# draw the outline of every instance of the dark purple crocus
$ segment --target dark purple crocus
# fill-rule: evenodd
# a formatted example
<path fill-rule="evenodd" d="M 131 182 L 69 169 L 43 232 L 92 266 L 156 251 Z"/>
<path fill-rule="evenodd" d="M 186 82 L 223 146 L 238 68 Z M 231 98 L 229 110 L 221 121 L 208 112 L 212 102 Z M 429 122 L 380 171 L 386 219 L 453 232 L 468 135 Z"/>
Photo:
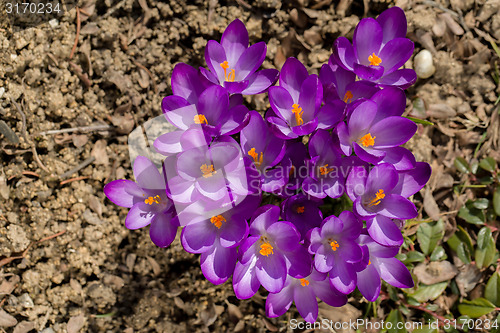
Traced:
<path fill-rule="evenodd" d="M 358 243 L 361 245 L 363 252 L 363 260 L 353 265 L 358 268 L 357 277 L 357 286 L 362 295 L 369 301 L 373 302 L 379 297 L 381 286 L 381 279 L 393 286 L 397 288 L 412 288 L 414 284 L 411 274 L 402 262 L 395 258 L 399 251 L 399 247 L 389 247 L 383 246 L 374 241 L 371 237 L 365 234 L 361 234 L 358 239 Z"/>
<path fill-rule="evenodd" d="M 309 252 L 314 255 L 314 267 L 320 272 L 329 274 L 330 281 L 334 287 L 344 294 L 348 294 L 354 290 L 356 286 L 356 273 L 352 264 L 358 262 L 362 259 L 362 252 L 360 247 L 355 241 L 360 234 L 363 224 L 351 211 L 345 211 L 340 214 L 338 218 L 332 215 L 326 218 L 322 223 L 321 227 L 312 229 L 310 233 L 310 239 Z"/>
<path fill-rule="evenodd" d="M 225 87 L 230 94 L 237 94 L 250 95 L 262 93 L 268 89 L 277 79 L 279 72 L 275 69 L 267 69 L 256 71 L 262 64 L 265 58 L 267 49 L 265 42 L 259 42 L 249 47 L 249 36 L 245 26 L 240 20 L 236 19 L 227 27 L 222 36 L 220 45 L 217 41 L 209 40 L 205 49 L 205 60 L 210 71 L 200 67 L 200 70 L 207 79 L 213 83 Z"/>
<path fill-rule="evenodd" d="M 197 104 L 199 97 L 207 88 L 213 84 L 209 81 L 197 70 L 191 66 L 184 63 L 178 63 L 173 69 L 171 77 L 172 94 L 183 98 L 190 104 Z"/>
<path fill-rule="evenodd" d="M 320 273 L 313 268 L 313 272 L 307 277 L 299 279 L 288 276 L 283 289 L 277 293 L 271 293 L 267 296 L 266 303 L 266 315 L 271 318 L 279 317 L 287 312 L 293 302 L 294 302 L 299 313 L 306 321 L 312 323 L 316 321 L 318 316 L 318 308 L 317 297 L 330 306 L 341 307 L 347 303 L 347 296 L 338 291 L 332 286 L 324 273 Z"/>
<path fill-rule="evenodd" d="M 299 136 L 308 135 L 318 128 L 322 128 L 327 129 L 331 128 L 343 118 L 343 110 L 342 105 L 328 104 L 320 108 L 323 95 L 322 86 L 317 75 L 313 74 L 309 75 L 307 70 L 303 64 L 298 60 L 294 58 L 288 58 L 282 68 L 280 75 L 279 86 L 274 86 L 269 89 L 269 99 L 273 112 L 268 112 L 266 119 L 272 124 L 277 136 L 286 139 L 293 139 Z"/>
<path fill-rule="evenodd" d="M 417 216 L 416 206 L 407 198 L 420 190 L 428 180 L 431 172 L 430 167 L 427 163 L 418 162 L 413 170 L 399 172 L 391 165 L 386 163 L 375 166 L 368 174 L 364 167 L 353 167 L 346 181 L 346 192 L 353 202 L 353 210 L 367 221 L 367 228 L 371 237 L 380 244 L 388 246 L 400 246 L 403 241 L 400 229 L 391 219 L 410 219 Z"/>
<path fill-rule="evenodd" d="M 301 239 L 305 239 L 307 232 L 311 229 L 320 226 L 323 220 L 322 214 L 318 206 L 323 205 L 323 201 L 315 198 L 309 198 L 302 193 L 298 194 L 288 198 L 282 203 L 282 216 L 284 220 L 289 221 L 294 224 L 294 225 L 301 235 Z"/>
<path fill-rule="evenodd" d="M 272 205 L 266 205 L 259 208 L 252 218 L 248 237 L 239 247 L 239 260 L 236 264 L 233 276 L 233 286 L 236 296 L 241 299 L 251 298 L 257 291 L 260 285 L 270 292 L 278 293 L 283 287 L 288 274 L 296 278 L 306 278 L 311 272 L 311 257 L 304 246 L 300 242 L 300 235 L 292 223 L 285 221 L 278 221 L 280 213 L 279 207 Z"/>
<path fill-rule="evenodd" d="M 306 165 L 306 160 L 309 158 L 306 146 L 300 141 L 287 140 L 286 143 L 286 149 L 285 154 L 280 165 L 284 168 L 288 167 L 288 181 L 282 189 L 275 194 L 285 198 L 295 195 L 297 189 L 301 187 L 303 181 L 308 175 L 308 171 Z"/>
<path fill-rule="evenodd" d="M 125 226 L 129 229 L 138 229 L 150 225 L 149 231 L 151 240 L 159 247 L 166 247 L 170 245 L 175 238 L 179 222 L 175 214 L 175 210 L 171 200 L 167 197 L 165 179 L 164 177 L 150 160 L 142 156 L 138 156 L 134 162 L 133 169 L 135 178 L 138 183 L 128 180 L 116 180 L 109 183 L 104 186 L 104 192 L 108 199 L 117 205 L 124 207 L 130 208 L 125 221 Z"/>
<path fill-rule="evenodd" d="M 348 156 L 354 151 L 358 157 L 367 162 L 374 164 L 381 162 L 398 161 L 398 155 L 411 155 L 411 153 L 404 148 L 398 147 L 408 141 L 417 130 L 416 124 L 412 121 L 406 118 L 399 116 L 404 112 L 405 106 L 405 99 L 404 92 L 397 88 L 386 88 L 374 94 L 371 99 L 365 100 L 357 103 L 347 120 L 347 125 L 341 122 L 337 127 L 337 132 L 343 153 Z M 408 156 L 401 162 L 403 168 L 409 167 L 411 168 L 412 157 Z M 386 108 L 388 104 L 392 105 Z"/>
<path fill-rule="evenodd" d="M 213 138 L 222 135 L 231 135 L 239 132 L 241 128 L 245 126 L 248 120 L 248 109 L 239 103 L 232 103 L 226 90 L 219 86 L 210 86 L 201 93 L 197 99 L 195 104 L 191 104 L 188 100 L 180 96 L 173 95 L 165 97 L 162 102 L 162 109 L 168 121 L 180 130 L 186 130 L 189 128 L 200 127 Z M 235 96 L 236 99 L 240 100 L 240 97 Z M 166 135 L 175 135 L 170 133 L 165 134 Z"/>
<path fill-rule="evenodd" d="M 374 82 L 381 86 L 395 86 L 405 89 L 412 85 L 416 80 L 416 75 L 413 69 L 399 69 L 411 56 L 414 49 L 413 42 L 406 38 L 407 24 L 404 12 L 400 7 L 393 7 L 383 12 L 377 19 L 369 18 L 363 18 L 355 28 L 352 45 L 346 37 L 338 37 L 333 46 L 333 53 L 338 64 L 347 70 L 352 71 L 361 79 Z"/>
<path fill-rule="evenodd" d="M 340 197 L 344 191 L 344 176 L 341 169 L 342 164 L 340 152 L 336 149 L 329 133 L 325 130 L 319 130 L 309 139 L 309 152 L 311 159 L 309 162 L 310 174 L 303 182 L 302 187 L 303 191 L 311 196 L 322 199 L 328 196 L 334 198 Z"/>

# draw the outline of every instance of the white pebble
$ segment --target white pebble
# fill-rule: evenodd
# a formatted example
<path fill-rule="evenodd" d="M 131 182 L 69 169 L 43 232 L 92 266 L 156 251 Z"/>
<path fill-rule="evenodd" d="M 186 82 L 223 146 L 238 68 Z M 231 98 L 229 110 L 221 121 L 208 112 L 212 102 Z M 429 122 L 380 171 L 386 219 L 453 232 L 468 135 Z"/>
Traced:
<path fill-rule="evenodd" d="M 5 92 L 5 88 L 4 87 L 0 87 L 0 98 L 2 98 Z"/>
<path fill-rule="evenodd" d="M 424 79 L 428 78 L 434 74 L 436 70 L 433 63 L 432 55 L 430 51 L 424 49 L 417 54 L 414 58 L 414 69 L 416 73 L 418 78 Z"/>
<path fill-rule="evenodd" d="M 53 19 L 48 22 L 51 27 L 53 28 L 57 27 L 59 23 L 57 19 Z"/>
<path fill-rule="evenodd" d="M 17 58 L 17 54 L 11 54 L 10 57 L 12 61 L 16 59 Z"/>

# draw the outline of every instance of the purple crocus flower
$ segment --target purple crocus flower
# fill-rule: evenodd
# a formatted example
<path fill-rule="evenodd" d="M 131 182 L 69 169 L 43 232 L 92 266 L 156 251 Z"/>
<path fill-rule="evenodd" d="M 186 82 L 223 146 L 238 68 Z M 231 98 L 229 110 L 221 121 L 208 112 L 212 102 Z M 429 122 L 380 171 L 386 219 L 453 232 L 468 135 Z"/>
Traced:
<path fill-rule="evenodd" d="M 196 104 L 192 104 L 183 97 L 174 95 L 165 97 L 162 102 L 162 109 L 168 121 L 179 129 L 184 130 L 194 127 L 200 127 L 214 138 L 221 135 L 231 135 L 239 132 L 241 128 L 245 126 L 248 121 L 248 109 L 243 105 L 231 101 L 226 90 L 219 86 L 210 86 L 201 93 L 197 99 L 192 96 L 192 101 L 196 100 Z M 238 102 L 242 99 L 238 96 L 234 96 Z M 163 135 L 175 135 L 171 132 Z"/>
<path fill-rule="evenodd" d="M 303 181 L 302 188 L 307 194 L 317 198 L 324 198 L 327 196 L 334 198 L 338 198 L 343 194 L 344 188 L 344 177 L 341 171 L 341 159 L 340 152 L 335 149 L 334 144 L 330 135 L 326 130 L 319 130 L 309 139 L 309 152 L 311 159 L 309 162 L 310 172 L 309 176 Z"/>
<path fill-rule="evenodd" d="M 153 145 L 157 152 L 166 156 L 170 156 L 175 155 L 192 148 L 209 146 L 208 145 L 211 141 L 211 137 L 204 131 L 200 128 L 195 127 L 184 130 L 178 130 L 163 134 L 156 138 Z M 218 141 L 227 140 L 226 136 L 218 137 Z"/>
<path fill-rule="evenodd" d="M 405 89 L 412 85 L 416 80 L 416 75 L 413 69 L 399 69 L 412 55 L 414 48 L 413 42 L 406 38 L 407 24 L 403 9 L 397 7 L 393 7 L 383 12 L 377 19 L 365 18 L 360 21 L 354 32 L 352 45 L 346 37 L 338 37 L 333 46 L 333 53 L 338 64 L 347 70 L 352 71 L 361 79 L 374 82 L 381 86 L 395 86 Z"/>
<path fill-rule="evenodd" d="M 305 239 L 308 231 L 313 228 L 320 226 L 323 220 L 322 214 L 318 206 L 323 205 L 323 201 L 315 198 L 309 198 L 302 193 L 298 194 L 288 198 L 282 203 L 282 216 L 284 220 L 289 221 L 294 224 L 294 225 L 301 235 L 301 239 Z"/>
<path fill-rule="evenodd" d="M 371 99 L 362 101 L 357 103 L 347 120 L 347 125 L 341 122 L 337 127 L 337 132 L 343 153 L 348 156 L 354 151 L 358 157 L 367 162 L 374 164 L 381 162 L 386 162 L 402 160 L 401 165 L 402 168 L 413 168 L 411 153 L 407 150 L 398 146 L 408 141 L 417 130 L 416 124 L 412 121 L 406 118 L 399 116 L 404 112 L 405 104 L 405 99 L 404 92 L 397 88 L 386 88 L 374 94 Z M 404 158 L 398 157 L 403 154 Z"/>
<path fill-rule="evenodd" d="M 173 95 L 181 97 L 186 100 L 190 104 L 196 104 L 200 96 L 207 88 L 213 84 L 209 81 L 197 70 L 191 66 L 184 63 L 178 63 L 173 69 L 171 77 L 171 84 Z"/>
<path fill-rule="evenodd" d="M 117 205 L 124 207 L 130 208 L 125 221 L 125 226 L 129 229 L 138 229 L 150 225 L 149 231 L 151 240 L 159 247 L 166 247 L 170 245 L 175 238 L 179 222 L 175 214 L 175 210 L 171 200 L 167 197 L 165 179 L 150 160 L 142 156 L 138 156 L 134 162 L 133 169 L 135 178 L 138 183 L 128 180 L 116 180 L 109 183 L 104 186 L 104 192 L 108 199 Z"/>
<path fill-rule="evenodd" d="M 368 232 L 373 239 L 382 245 L 391 246 L 400 246 L 403 241 L 400 229 L 391 219 L 410 219 L 417 216 L 416 206 L 407 198 L 420 190 L 428 180 L 431 172 L 430 167 L 427 163 L 418 162 L 413 170 L 399 172 L 391 165 L 386 163 L 375 166 L 368 175 L 364 167 L 354 167 L 351 171 L 346 182 L 346 192 L 353 202 L 353 210 L 358 214 L 366 219 Z"/>
<path fill-rule="evenodd" d="M 381 279 L 393 286 L 397 288 L 412 288 L 414 284 L 411 274 L 402 262 L 394 257 L 399 251 L 399 247 L 389 247 L 383 246 L 374 241 L 371 237 L 365 234 L 361 234 L 357 240 L 362 247 L 363 253 L 363 260 L 359 263 L 353 264 L 358 267 L 357 278 L 357 286 L 362 295 L 369 301 L 373 302 L 379 297 L 381 286 Z"/>
<path fill-rule="evenodd" d="M 265 42 L 260 42 L 248 47 L 249 41 L 248 32 L 245 26 L 240 20 L 236 19 L 228 25 L 222 36 L 220 45 L 217 41 L 209 40 L 205 49 L 205 59 L 210 72 L 201 67 L 200 70 L 207 79 L 213 83 L 225 87 L 230 94 L 238 94 L 250 95 L 262 93 L 268 89 L 277 79 L 279 72 L 275 69 L 266 69 L 256 72 L 263 62 L 265 58 L 267 48 Z"/>
<path fill-rule="evenodd" d="M 314 255 L 314 267 L 320 272 L 329 274 L 330 281 L 334 287 L 344 294 L 348 294 L 354 290 L 356 286 L 356 273 L 351 263 L 359 262 L 362 258 L 362 252 L 360 247 L 355 241 L 360 234 L 363 224 L 351 211 L 345 211 L 340 214 L 338 218 L 332 215 L 326 218 L 322 223 L 321 227 L 312 229 L 309 236 L 310 239 L 309 252 Z"/>
<path fill-rule="evenodd" d="M 311 272 L 311 257 L 304 246 L 300 244 L 300 235 L 292 223 L 285 221 L 278 221 L 280 213 L 279 207 L 272 205 L 266 205 L 259 208 L 252 218 L 248 237 L 239 247 L 239 260 L 236 265 L 233 276 L 233 285 L 236 296 L 241 299 L 251 298 L 261 285 L 270 292 L 279 292 L 283 287 L 288 273 L 294 278 L 306 278 Z"/>
<path fill-rule="evenodd" d="M 299 279 L 293 278 L 289 274 L 282 290 L 277 293 L 271 293 L 267 296 L 266 303 L 266 315 L 271 318 L 279 317 L 287 312 L 294 301 L 300 315 L 308 322 L 312 323 L 316 321 L 318 316 L 318 308 L 317 297 L 330 306 L 341 307 L 347 303 L 347 296 L 341 293 L 332 286 L 324 273 L 320 273 L 313 268 L 313 272 L 307 277 Z"/>
<path fill-rule="evenodd" d="M 269 112 L 266 118 L 274 127 L 276 135 L 284 139 L 292 139 L 300 136 L 309 134 L 318 128 L 322 128 L 327 129 L 331 128 L 343 118 L 343 110 L 342 105 L 330 104 L 325 105 L 320 109 L 323 95 L 322 86 L 317 75 L 313 74 L 309 75 L 304 65 L 298 60 L 294 58 L 288 58 L 282 68 L 280 75 L 279 86 L 274 86 L 269 89 L 269 99 L 273 112 Z"/>

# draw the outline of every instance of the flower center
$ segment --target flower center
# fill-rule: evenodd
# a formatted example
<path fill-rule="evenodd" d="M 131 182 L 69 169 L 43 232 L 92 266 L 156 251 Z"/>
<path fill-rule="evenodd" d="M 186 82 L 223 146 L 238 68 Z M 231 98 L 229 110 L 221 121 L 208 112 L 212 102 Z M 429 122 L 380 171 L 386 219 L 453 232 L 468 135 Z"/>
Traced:
<path fill-rule="evenodd" d="M 213 216 L 210 220 L 211 223 L 215 225 L 219 230 L 222 225 L 222 222 L 227 222 L 225 218 L 221 215 L 216 215 L 218 216 Z"/>
<path fill-rule="evenodd" d="M 194 122 L 197 124 L 204 124 L 202 123 L 208 124 L 208 122 L 205 116 L 205 115 L 202 114 L 198 114 L 194 116 Z"/>
<path fill-rule="evenodd" d="M 300 282 L 303 287 L 304 285 L 304 287 L 309 285 L 309 281 L 306 279 L 302 278 L 301 280 L 300 278 Z"/>
<path fill-rule="evenodd" d="M 368 265 L 371 265 L 371 260 L 369 260 Z"/>
<path fill-rule="evenodd" d="M 214 166 L 211 164 L 212 165 L 203 164 L 200 168 L 201 172 L 203 173 L 203 177 L 206 178 L 213 176 L 217 172 L 214 170 Z"/>
<path fill-rule="evenodd" d="M 333 166 L 332 168 L 328 168 L 328 164 L 324 164 L 326 165 L 321 166 L 319 169 L 321 175 L 325 175 L 334 170 Z"/>
<path fill-rule="evenodd" d="M 273 254 L 273 248 L 268 242 L 264 242 L 260 247 L 262 249 L 258 252 L 262 255 L 267 257 L 268 256 L 271 254 Z"/>
<path fill-rule="evenodd" d="M 375 136 L 373 137 L 372 138 L 371 133 L 369 133 L 365 135 L 360 139 L 360 143 L 365 147 L 368 147 L 373 146 L 375 142 L 374 139 L 376 138 Z"/>
<path fill-rule="evenodd" d="M 344 96 L 343 101 L 346 103 L 350 103 L 353 97 L 353 95 L 351 91 L 347 91 Z"/>
<path fill-rule="evenodd" d="M 334 252 L 337 251 L 338 247 L 339 249 L 339 245 L 337 241 L 334 240 L 330 242 L 330 245 L 332 249 Z"/>
<path fill-rule="evenodd" d="M 230 70 L 228 74 L 227 70 L 229 67 L 228 63 L 229 62 L 225 61 L 221 63 L 220 64 L 224 71 L 225 81 L 232 82 L 234 82 L 235 78 L 235 70 L 233 69 Z"/>
<path fill-rule="evenodd" d="M 381 189 L 380 188 L 376 194 L 375 193 L 375 198 L 371 200 L 368 206 L 370 207 L 373 206 L 379 205 L 382 199 L 385 198 L 385 195 L 383 190 Z"/>
<path fill-rule="evenodd" d="M 263 154 L 261 151 L 260 155 L 256 152 L 255 148 L 252 148 L 252 149 L 248 151 L 248 153 L 253 159 L 256 166 L 256 167 L 260 167 L 260 166 L 263 162 Z"/>
<path fill-rule="evenodd" d="M 368 61 L 370 62 L 370 65 L 377 66 L 381 65 L 382 59 L 378 57 L 375 53 L 371 53 L 373 54 L 368 57 Z"/>
<path fill-rule="evenodd" d="M 305 206 L 299 206 L 296 208 L 296 212 L 300 214 L 304 213 L 305 209 Z"/>
<path fill-rule="evenodd" d="M 296 168 L 292 165 L 289 172 L 289 177 L 290 177 L 295 174 Z"/>
<path fill-rule="evenodd" d="M 294 113 L 296 122 L 298 126 L 303 124 L 304 122 L 302 118 L 303 113 L 302 108 L 298 105 L 300 104 L 293 104 L 292 107 L 292 113 Z"/>
<path fill-rule="evenodd" d="M 151 196 L 150 195 L 147 199 L 146 198 L 144 202 L 149 205 L 152 205 L 154 203 L 159 204 L 161 203 L 161 199 L 159 195 L 157 195 L 153 197 Z"/>

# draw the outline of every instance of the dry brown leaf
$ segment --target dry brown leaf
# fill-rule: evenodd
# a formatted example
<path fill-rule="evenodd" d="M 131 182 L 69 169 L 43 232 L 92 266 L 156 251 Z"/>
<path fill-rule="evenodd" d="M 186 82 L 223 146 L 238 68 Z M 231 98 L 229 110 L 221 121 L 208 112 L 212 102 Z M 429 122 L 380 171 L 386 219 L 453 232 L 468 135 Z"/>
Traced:
<path fill-rule="evenodd" d="M 473 264 L 468 264 L 459 268 L 459 273 L 456 278 L 456 282 L 462 296 L 466 297 L 468 292 L 472 290 L 476 285 L 479 281 L 482 275 L 479 269 Z"/>
<path fill-rule="evenodd" d="M 35 324 L 33 322 L 23 321 L 16 325 L 16 326 L 13 331 L 13 333 L 27 333 L 31 331 L 35 328 Z"/>
<path fill-rule="evenodd" d="M 78 294 L 81 294 L 83 290 L 81 285 L 78 281 L 74 279 L 70 279 L 70 285 L 74 291 L 75 290 Z"/>
<path fill-rule="evenodd" d="M 6 139 L 10 141 L 13 144 L 17 145 L 19 142 L 19 138 L 13 130 L 2 120 L 0 120 L 0 133 L 4 135 Z"/>
<path fill-rule="evenodd" d="M 3 168 L 0 173 L 0 194 L 4 200 L 8 200 L 8 199 L 10 195 L 10 189 L 8 185 L 7 184 L 7 180 L 3 171 Z"/>
<path fill-rule="evenodd" d="M 294 24 L 300 28 L 305 28 L 307 25 L 307 17 L 305 13 L 301 10 L 296 9 L 298 8 L 293 8 L 290 12 L 290 18 Z"/>
<path fill-rule="evenodd" d="M 157 263 L 155 259 L 149 256 L 146 256 L 146 257 L 150 264 L 152 268 L 154 277 L 155 276 L 158 276 L 161 272 L 161 268 L 159 264 Z"/>
<path fill-rule="evenodd" d="M 272 332 L 278 332 L 278 328 L 271 323 L 270 321 L 265 318 L 262 318 L 262 320 L 264 324 L 266 327 L 266 329 Z"/>
<path fill-rule="evenodd" d="M 98 23 L 90 22 L 81 28 L 80 33 L 82 35 L 96 35 L 100 30 L 99 26 L 96 24 Z"/>
<path fill-rule="evenodd" d="M 135 266 L 135 262 L 137 257 L 137 255 L 133 253 L 131 253 L 127 255 L 126 260 L 126 265 L 129 271 L 129 272 L 133 272 L 134 266 Z"/>
<path fill-rule="evenodd" d="M 0 327 L 11 327 L 16 325 L 17 323 L 17 322 L 16 318 L 6 312 L 2 309 L 0 309 Z"/>
<path fill-rule="evenodd" d="M 89 207 L 96 213 L 97 213 L 100 218 L 102 218 L 102 206 L 100 200 L 96 197 L 92 195 L 90 195 L 88 201 Z"/>
<path fill-rule="evenodd" d="M 96 0 L 88 0 L 83 3 L 82 7 L 80 7 L 80 21 L 83 22 L 87 20 L 88 18 L 92 16 L 95 10 L 95 4 Z"/>
<path fill-rule="evenodd" d="M 174 297 L 174 302 L 177 307 L 183 310 L 184 310 L 186 306 L 184 302 L 181 298 L 177 297 Z"/>
<path fill-rule="evenodd" d="M 235 305 L 226 300 L 225 299 L 225 304 L 226 302 L 228 309 L 229 318 L 235 322 L 237 322 L 243 318 L 243 315 L 238 306 Z"/>
<path fill-rule="evenodd" d="M 8 280 L 4 280 L 0 285 L 0 295 L 8 295 L 14 290 L 16 286 L 19 282 L 20 281 L 20 277 L 18 275 L 14 275 Z"/>
<path fill-rule="evenodd" d="M 439 15 L 445 22 L 447 26 L 450 30 L 452 32 L 456 35 L 463 35 L 464 33 L 464 31 L 460 24 L 455 21 L 454 18 L 452 18 L 450 14 L 445 12 Z"/>
<path fill-rule="evenodd" d="M 202 310 L 200 314 L 200 318 L 206 327 L 207 327 L 211 325 L 217 320 L 218 316 L 215 305 L 212 303 L 208 305 L 206 309 Z"/>
<path fill-rule="evenodd" d="M 430 285 L 449 280 L 453 279 L 458 273 L 457 268 L 448 261 L 434 261 L 427 264 L 423 263 L 417 265 L 413 271 L 417 277 L 419 281 L 427 285 Z"/>
<path fill-rule="evenodd" d="M 439 220 L 440 216 L 440 211 L 438 206 L 434 198 L 430 189 L 426 188 L 424 196 L 423 205 L 426 212 L 431 218 L 432 219 L 436 221 Z"/>
<path fill-rule="evenodd" d="M 443 37 L 446 31 L 446 23 L 444 19 L 439 16 L 437 16 L 435 23 L 432 28 L 432 30 L 434 34 L 436 37 Z"/>
<path fill-rule="evenodd" d="M 139 72 L 140 76 L 138 79 L 139 86 L 144 89 L 148 88 L 150 84 L 150 78 L 148 73 L 144 69 L 140 68 L 139 68 Z"/>
<path fill-rule="evenodd" d="M 443 103 L 438 103 L 440 104 L 430 104 L 427 110 L 427 115 L 434 118 L 439 119 L 447 119 L 456 115 L 456 111 L 448 105 Z"/>
<path fill-rule="evenodd" d="M 75 147 L 78 148 L 85 146 L 85 145 L 88 141 L 88 136 L 85 134 L 74 134 L 70 137 L 72 137 L 72 141 Z"/>
<path fill-rule="evenodd" d="M 94 145 L 94 146 L 91 152 L 91 156 L 95 158 L 94 164 L 98 165 L 109 165 L 109 158 L 106 151 L 107 144 L 106 140 L 98 140 Z"/>
<path fill-rule="evenodd" d="M 67 332 L 70 333 L 78 333 L 83 327 L 85 323 L 85 318 L 81 313 L 80 315 L 71 317 L 68 322 L 67 325 Z"/>

